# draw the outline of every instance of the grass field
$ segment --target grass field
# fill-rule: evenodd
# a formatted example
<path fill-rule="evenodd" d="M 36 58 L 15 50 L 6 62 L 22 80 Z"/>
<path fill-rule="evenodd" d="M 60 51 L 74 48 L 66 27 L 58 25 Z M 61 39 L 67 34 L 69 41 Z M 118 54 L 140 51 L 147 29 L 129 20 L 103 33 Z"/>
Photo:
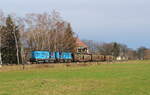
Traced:
<path fill-rule="evenodd" d="M 29 69 L 23 70 L 12 70 L 0 71 L 0 95 L 150 95 L 150 61 L 132 61 L 128 62 L 124 62 L 120 64 L 119 63 L 109 64 L 102 64 L 86 66 L 69 66 L 69 67 L 61 65 L 58 64 L 58 67 L 40 68 Z"/>

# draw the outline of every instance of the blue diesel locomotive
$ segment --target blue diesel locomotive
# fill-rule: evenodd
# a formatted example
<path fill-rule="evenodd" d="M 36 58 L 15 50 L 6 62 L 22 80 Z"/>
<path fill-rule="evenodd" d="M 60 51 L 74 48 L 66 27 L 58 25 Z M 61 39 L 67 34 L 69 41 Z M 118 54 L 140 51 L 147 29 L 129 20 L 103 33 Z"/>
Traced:
<path fill-rule="evenodd" d="M 73 59 L 72 54 L 71 52 L 56 52 L 42 51 L 32 51 L 31 55 L 30 62 L 42 63 L 57 62 L 72 62 Z"/>

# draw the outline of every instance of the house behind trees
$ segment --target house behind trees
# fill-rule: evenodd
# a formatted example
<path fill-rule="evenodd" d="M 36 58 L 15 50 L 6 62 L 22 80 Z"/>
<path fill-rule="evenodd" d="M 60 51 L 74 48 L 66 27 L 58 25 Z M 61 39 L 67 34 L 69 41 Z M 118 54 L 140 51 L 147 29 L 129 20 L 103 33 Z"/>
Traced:
<path fill-rule="evenodd" d="M 87 45 L 78 38 L 76 38 L 76 52 L 79 53 L 89 53 L 89 50 Z"/>

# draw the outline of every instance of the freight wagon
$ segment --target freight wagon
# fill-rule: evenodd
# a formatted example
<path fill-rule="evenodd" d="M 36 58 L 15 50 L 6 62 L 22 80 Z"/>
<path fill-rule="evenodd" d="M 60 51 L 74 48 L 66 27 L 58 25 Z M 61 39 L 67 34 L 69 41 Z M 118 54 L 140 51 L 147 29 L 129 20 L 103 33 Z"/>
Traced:
<path fill-rule="evenodd" d="M 92 61 L 92 57 L 91 54 L 86 54 L 74 53 L 73 56 L 73 61 L 76 62 L 85 62 Z"/>

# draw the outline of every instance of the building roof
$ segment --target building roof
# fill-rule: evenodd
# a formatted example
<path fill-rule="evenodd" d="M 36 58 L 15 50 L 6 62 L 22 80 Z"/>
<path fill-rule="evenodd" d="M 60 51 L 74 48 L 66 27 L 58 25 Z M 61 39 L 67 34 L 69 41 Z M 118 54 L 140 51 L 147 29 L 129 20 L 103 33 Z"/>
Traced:
<path fill-rule="evenodd" d="M 88 46 L 78 38 L 77 37 L 76 42 L 77 47 L 81 47 L 88 48 Z"/>

